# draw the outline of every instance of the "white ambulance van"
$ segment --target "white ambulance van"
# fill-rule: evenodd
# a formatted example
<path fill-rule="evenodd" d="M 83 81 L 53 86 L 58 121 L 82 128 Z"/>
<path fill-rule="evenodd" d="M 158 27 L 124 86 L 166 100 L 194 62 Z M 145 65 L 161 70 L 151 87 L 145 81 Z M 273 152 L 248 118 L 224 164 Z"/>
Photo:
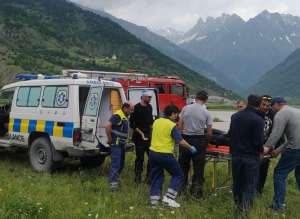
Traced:
<path fill-rule="evenodd" d="M 123 89 L 120 84 L 116 82 L 84 77 L 79 73 L 75 73 L 70 77 L 63 78 L 53 77 L 45 77 L 27 74 L 18 75 L 18 79 L 24 80 L 4 86 L 0 92 L 0 147 L 24 147 L 28 148 L 30 162 L 34 170 L 41 172 L 51 170 L 67 156 L 76 157 L 89 157 L 98 155 L 100 144 L 107 146 L 107 141 L 104 126 L 112 114 L 119 109 L 126 99 Z"/>

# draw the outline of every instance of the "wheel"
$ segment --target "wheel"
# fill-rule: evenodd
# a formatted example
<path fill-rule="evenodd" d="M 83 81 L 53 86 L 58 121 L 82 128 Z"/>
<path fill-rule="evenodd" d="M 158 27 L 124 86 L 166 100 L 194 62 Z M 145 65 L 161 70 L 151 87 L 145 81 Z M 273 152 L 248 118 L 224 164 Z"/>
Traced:
<path fill-rule="evenodd" d="M 48 139 L 41 137 L 33 141 L 33 142 L 30 147 L 29 152 L 29 157 L 31 165 L 34 170 L 38 172 L 49 172 L 53 169 L 55 162 L 54 164 L 53 157 L 52 148 L 51 144 Z"/>

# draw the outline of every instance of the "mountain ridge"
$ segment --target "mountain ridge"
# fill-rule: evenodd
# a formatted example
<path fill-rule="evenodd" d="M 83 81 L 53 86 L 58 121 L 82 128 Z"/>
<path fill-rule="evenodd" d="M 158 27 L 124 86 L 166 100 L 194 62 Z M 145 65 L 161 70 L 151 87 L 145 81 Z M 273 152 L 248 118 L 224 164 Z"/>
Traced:
<path fill-rule="evenodd" d="M 116 71 L 126 71 L 130 68 L 140 70 L 151 75 L 172 74 L 184 78 L 193 91 L 197 90 L 201 88 L 209 90 L 211 94 L 215 93 L 221 96 L 225 96 L 234 97 L 235 95 L 219 86 L 214 82 L 194 72 L 159 52 L 150 46 L 144 43 L 134 36 L 109 19 L 81 9 L 72 3 L 62 0 L 54 0 L 50 1 L 42 0 L 38 1 L 30 0 L 2 0 L 0 4 L 0 52 L 1 71 L 0 78 L 2 84 L 7 83 L 12 80 L 15 73 L 27 71 L 32 71 L 40 73 L 45 72 L 61 73 L 61 69 L 68 68 Z"/>

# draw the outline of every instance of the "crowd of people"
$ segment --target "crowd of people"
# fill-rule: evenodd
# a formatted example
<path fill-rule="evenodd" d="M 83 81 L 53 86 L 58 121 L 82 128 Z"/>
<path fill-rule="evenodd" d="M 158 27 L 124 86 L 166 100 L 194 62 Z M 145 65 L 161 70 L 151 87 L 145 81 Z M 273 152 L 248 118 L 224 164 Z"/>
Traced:
<path fill-rule="evenodd" d="M 168 105 L 164 110 L 163 116 L 155 120 L 153 119 L 151 103 L 152 93 L 144 90 L 141 96 L 141 101 L 134 106 L 129 103 L 124 103 L 121 109 L 111 117 L 106 127 L 106 131 L 111 151 L 111 165 L 109 177 L 111 190 L 115 192 L 119 190 L 120 175 L 125 161 L 125 148 L 129 138 L 129 128 L 133 130 L 132 139 L 135 145 L 136 158 L 135 163 L 135 183 L 139 184 L 143 182 L 142 178 L 145 153 L 148 158 L 145 182 L 150 185 L 150 204 L 155 207 L 161 203 L 171 207 L 181 207 L 176 200 L 177 195 L 190 195 L 199 201 L 203 196 L 204 171 L 206 160 L 206 149 L 211 139 L 218 143 L 226 142 L 230 147 L 232 164 L 233 192 L 234 201 L 240 211 L 246 211 L 251 207 L 256 196 L 262 194 L 270 166 L 270 159 L 282 153 L 273 174 L 274 184 L 274 198 L 271 206 L 274 210 L 285 209 L 285 190 L 287 177 L 290 172 L 295 171 L 296 182 L 300 191 L 300 134 L 300 110 L 287 105 L 286 99 L 279 97 L 273 98 L 267 95 L 262 96 L 250 95 L 246 101 L 241 100 L 236 103 L 238 111 L 232 115 L 230 127 L 228 133 L 216 137 L 213 133 L 212 118 L 205 106 L 209 96 L 205 90 L 197 93 L 195 103 L 185 106 L 181 111 L 174 105 Z M 161 197 L 164 180 L 164 170 L 172 176 L 166 193 Z M 178 161 L 174 155 L 174 147 L 177 143 L 180 147 Z M 189 186 L 189 174 L 192 163 L 193 175 Z"/>

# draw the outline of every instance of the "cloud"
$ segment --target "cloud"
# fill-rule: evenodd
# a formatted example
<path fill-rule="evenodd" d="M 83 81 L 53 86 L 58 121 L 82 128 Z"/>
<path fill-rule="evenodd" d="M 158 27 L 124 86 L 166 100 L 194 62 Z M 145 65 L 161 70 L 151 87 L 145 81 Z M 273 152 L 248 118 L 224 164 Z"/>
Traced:
<path fill-rule="evenodd" d="M 236 13 L 246 20 L 256 15 L 266 9 L 272 12 L 290 13 L 296 15 L 300 15 L 300 0 L 70 0 L 95 9 L 103 9 L 115 16 L 137 24 L 154 28 L 161 28 L 172 27 L 177 29 L 184 30 L 191 28 L 197 21 L 200 17 L 204 19 L 209 16 L 217 17 L 224 13 Z"/>

